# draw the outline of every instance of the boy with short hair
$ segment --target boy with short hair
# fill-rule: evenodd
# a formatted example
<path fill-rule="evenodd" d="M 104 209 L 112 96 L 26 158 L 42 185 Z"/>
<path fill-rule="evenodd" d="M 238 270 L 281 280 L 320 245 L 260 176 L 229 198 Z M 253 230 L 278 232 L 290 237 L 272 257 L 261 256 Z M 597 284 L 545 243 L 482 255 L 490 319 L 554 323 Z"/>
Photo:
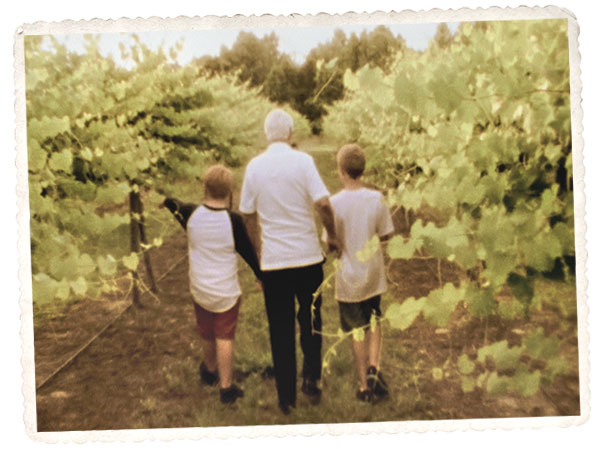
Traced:
<path fill-rule="evenodd" d="M 202 383 L 213 385 L 220 381 L 220 398 L 222 403 L 234 403 L 244 392 L 232 382 L 233 343 L 240 303 L 241 293 L 237 273 L 237 252 L 247 262 L 259 280 L 262 276 L 257 258 L 240 215 L 230 211 L 232 184 L 232 172 L 222 165 L 216 165 L 209 168 L 204 177 L 205 198 L 203 205 L 184 203 L 172 198 L 167 198 L 163 203 L 174 215 L 187 232 L 188 244 L 190 288 L 193 297 L 197 324 L 199 333 L 205 341 L 204 350 L 204 359 L 200 366 L 200 372 Z"/>
<path fill-rule="evenodd" d="M 373 329 L 370 325 L 372 316 L 381 317 L 381 295 L 387 288 L 383 254 L 379 245 L 373 257 L 361 261 L 357 255 L 374 236 L 378 236 L 380 240 L 388 238 L 394 231 L 390 213 L 380 192 L 366 188 L 360 180 L 365 168 L 365 154 L 357 144 L 349 144 L 342 147 L 337 154 L 337 161 L 340 178 L 345 188 L 331 197 L 331 203 L 335 213 L 336 231 L 342 247 L 339 268 L 336 274 L 335 297 L 339 305 L 341 325 L 343 331 L 348 332 L 361 328 L 365 331 L 363 339 L 352 338 L 352 347 L 360 385 L 357 395 L 358 400 L 367 401 L 383 397 L 388 395 L 387 386 L 379 370 L 379 361 L 381 337 L 381 330 L 377 319 Z"/>

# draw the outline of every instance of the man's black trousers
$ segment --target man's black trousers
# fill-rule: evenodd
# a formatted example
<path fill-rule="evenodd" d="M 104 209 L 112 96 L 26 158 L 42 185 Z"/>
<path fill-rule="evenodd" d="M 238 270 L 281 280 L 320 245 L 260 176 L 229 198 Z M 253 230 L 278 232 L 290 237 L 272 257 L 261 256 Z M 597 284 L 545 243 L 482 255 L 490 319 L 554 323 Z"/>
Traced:
<path fill-rule="evenodd" d="M 299 304 L 297 317 L 300 328 L 300 343 L 304 355 L 302 377 L 314 380 L 320 379 L 321 373 L 322 324 L 321 319 L 321 295 L 313 299 L 313 295 L 323 281 L 323 272 L 322 263 L 308 266 L 263 272 L 263 287 L 270 333 L 270 337 L 276 384 L 280 404 L 295 406 L 296 400 L 295 302 L 296 297 Z"/>

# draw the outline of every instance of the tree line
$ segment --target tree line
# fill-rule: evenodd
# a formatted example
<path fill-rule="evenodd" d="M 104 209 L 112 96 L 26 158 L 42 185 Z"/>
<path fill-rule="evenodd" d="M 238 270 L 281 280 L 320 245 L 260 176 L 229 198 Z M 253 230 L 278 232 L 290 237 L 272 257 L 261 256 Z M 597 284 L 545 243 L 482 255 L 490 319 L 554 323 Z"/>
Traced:
<path fill-rule="evenodd" d="M 400 35 L 395 36 L 388 27 L 381 25 L 370 31 L 364 31 L 359 35 L 355 33 L 348 35 L 341 29 L 336 29 L 331 40 L 312 49 L 302 64 L 298 64 L 288 55 L 278 50 L 279 41 L 276 34 L 272 33 L 260 38 L 249 32 L 241 31 L 231 48 L 222 47 L 219 56 L 205 56 L 194 61 L 209 76 L 226 73 L 237 73 L 239 80 L 259 89 L 272 102 L 289 105 L 308 119 L 312 126 L 313 133 L 320 133 L 322 119 L 326 113 L 326 106 L 344 97 L 344 74 L 348 68 L 354 72 L 367 65 L 380 68 L 387 74 L 395 59 L 416 51 L 407 47 L 405 40 Z M 448 45 L 452 36 L 447 25 L 443 23 L 439 25 L 433 41 L 442 48 Z"/>

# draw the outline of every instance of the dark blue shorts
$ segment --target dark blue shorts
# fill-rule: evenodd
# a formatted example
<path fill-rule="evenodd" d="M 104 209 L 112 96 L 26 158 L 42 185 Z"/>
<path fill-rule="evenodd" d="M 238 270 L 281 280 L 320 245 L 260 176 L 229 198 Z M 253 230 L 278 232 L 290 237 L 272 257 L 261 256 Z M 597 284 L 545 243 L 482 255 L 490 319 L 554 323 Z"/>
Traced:
<path fill-rule="evenodd" d="M 338 301 L 340 316 L 341 327 L 344 332 L 349 332 L 356 328 L 360 328 L 366 326 L 370 323 L 371 317 L 374 313 L 377 317 L 381 317 L 382 314 L 380 309 L 381 295 L 376 296 L 359 302 L 344 302 Z"/>

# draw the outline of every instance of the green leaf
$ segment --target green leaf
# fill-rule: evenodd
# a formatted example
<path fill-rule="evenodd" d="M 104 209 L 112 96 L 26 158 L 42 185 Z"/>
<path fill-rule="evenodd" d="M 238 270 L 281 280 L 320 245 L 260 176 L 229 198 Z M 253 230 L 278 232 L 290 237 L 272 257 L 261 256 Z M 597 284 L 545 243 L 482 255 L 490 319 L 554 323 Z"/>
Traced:
<path fill-rule="evenodd" d="M 464 300 L 466 290 L 461 287 L 457 289 L 452 283 L 446 283 L 442 288 L 432 291 L 424 301 L 423 311 L 425 319 L 431 323 L 439 327 L 445 327 L 447 324 L 458 303 Z"/>
<path fill-rule="evenodd" d="M 559 355 L 560 341 L 556 336 L 546 338 L 544 335 L 544 331 L 542 327 L 539 327 L 530 332 L 524 340 L 524 346 L 528 354 L 534 359 L 547 360 L 551 359 Z"/>
<path fill-rule="evenodd" d="M 483 364 L 488 356 L 495 362 L 497 369 L 502 370 L 514 369 L 516 366 L 523 352 L 523 347 L 517 346 L 509 349 L 507 340 L 503 340 L 483 347 L 478 350 L 478 361 Z"/>
<path fill-rule="evenodd" d="M 467 355 L 466 354 L 462 354 L 459 358 L 457 364 L 458 369 L 461 374 L 466 375 L 470 374 L 474 371 L 475 367 L 475 363 L 471 361 Z"/>
<path fill-rule="evenodd" d="M 56 153 L 52 153 L 52 156 L 50 157 L 49 164 L 50 169 L 54 171 L 59 171 L 70 172 L 73 160 L 72 151 L 65 149 L 60 152 Z"/>
<path fill-rule="evenodd" d="M 64 280 L 63 280 L 58 283 L 58 287 L 56 291 L 55 296 L 56 298 L 64 301 L 68 299 L 70 295 L 70 286 L 68 281 Z"/>
<path fill-rule="evenodd" d="M 85 160 L 87 161 L 91 161 L 93 158 L 93 154 L 90 148 L 86 147 L 85 149 L 80 152 L 80 156 Z"/>
<path fill-rule="evenodd" d="M 468 376 L 461 376 L 461 386 L 462 390 L 466 393 L 474 391 L 475 389 L 476 384 L 474 379 Z"/>
<path fill-rule="evenodd" d="M 379 250 L 380 248 L 380 242 L 379 238 L 376 233 L 372 238 L 367 241 L 362 249 L 356 252 L 355 255 L 358 260 L 362 262 L 366 262 L 372 259 Z"/>
<path fill-rule="evenodd" d="M 405 243 L 404 239 L 401 235 L 396 235 L 388 242 L 388 246 L 387 251 L 390 258 L 395 259 L 408 259 L 412 258 L 416 249 L 422 245 L 422 241 L 418 239 L 410 239 Z"/>
<path fill-rule="evenodd" d="M 499 376 L 496 372 L 492 372 L 487 380 L 486 387 L 487 392 L 492 395 L 501 395 L 505 394 L 509 391 L 511 382 L 509 378 L 505 376 Z"/>
<path fill-rule="evenodd" d="M 99 188 L 98 187 L 96 199 L 99 204 L 107 205 L 118 204 L 125 202 L 130 191 L 129 184 L 125 182 L 119 182 L 121 183 L 105 185 Z"/>
<path fill-rule="evenodd" d="M 350 69 L 346 69 L 343 80 L 345 88 L 351 91 L 357 91 L 360 87 L 360 83 L 358 78 Z"/>
<path fill-rule="evenodd" d="M 116 274 L 117 268 L 117 262 L 112 255 L 108 255 L 105 257 L 99 255 L 97 262 L 100 273 L 105 276 L 112 276 Z"/>
<path fill-rule="evenodd" d="M 512 388 L 523 397 L 530 397 L 537 393 L 539 389 L 541 376 L 541 372 L 537 370 L 532 373 L 529 372 L 526 365 L 520 363 L 512 382 Z"/>
<path fill-rule="evenodd" d="M 354 341 L 358 341 L 360 342 L 364 341 L 365 336 L 365 332 L 364 329 L 360 328 L 355 328 L 353 329 L 352 330 L 352 337 Z"/>
<path fill-rule="evenodd" d="M 372 313 L 371 316 L 369 326 L 369 328 L 371 332 L 375 332 L 377 328 L 379 320 L 378 319 L 377 315 L 374 313 Z"/>
<path fill-rule="evenodd" d="M 33 300 L 35 304 L 40 305 L 50 303 L 55 298 L 58 287 L 57 281 L 53 279 L 45 273 L 38 273 L 32 276 L 32 286 Z"/>
<path fill-rule="evenodd" d="M 533 281 L 516 273 L 511 273 L 508 277 L 508 284 L 511 288 L 513 295 L 523 304 L 526 309 L 528 309 L 531 303 L 531 301 L 534 295 Z"/>
<path fill-rule="evenodd" d="M 424 299 L 417 300 L 413 297 L 410 297 L 400 304 L 394 303 L 388 307 L 385 313 L 385 318 L 389 320 L 391 327 L 397 329 L 404 330 L 411 326 L 414 321 L 423 309 L 424 303 Z"/>
<path fill-rule="evenodd" d="M 29 171 L 34 172 L 38 172 L 43 169 L 46 164 L 48 158 L 48 154 L 45 150 L 41 148 L 38 142 L 34 140 L 28 140 L 28 167 Z"/>
<path fill-rule="evenodd" d="M 137 253 L 132 253 L 128 256 L 126 256 L 122 258 L 122 262 L 125 267 L 132 271 L 136 271 L 139 264 L 139 258 Z"/>
<path fill-rule="evenodd" d="M 86 280 L 81 276 L 74 281 L 70 281 L 70 287 L 77 296 L 82 296 L 87 292 L 87 288 L 88 288 Z"/>
<path fill-rule="evenodd" d="M 84 253 L 79 256 L 78 268 L 77 272 L 82 276 L 86 276 L 92 273 L 96 269 L 96 265 L 93 260 L 89 255 Z"/>

